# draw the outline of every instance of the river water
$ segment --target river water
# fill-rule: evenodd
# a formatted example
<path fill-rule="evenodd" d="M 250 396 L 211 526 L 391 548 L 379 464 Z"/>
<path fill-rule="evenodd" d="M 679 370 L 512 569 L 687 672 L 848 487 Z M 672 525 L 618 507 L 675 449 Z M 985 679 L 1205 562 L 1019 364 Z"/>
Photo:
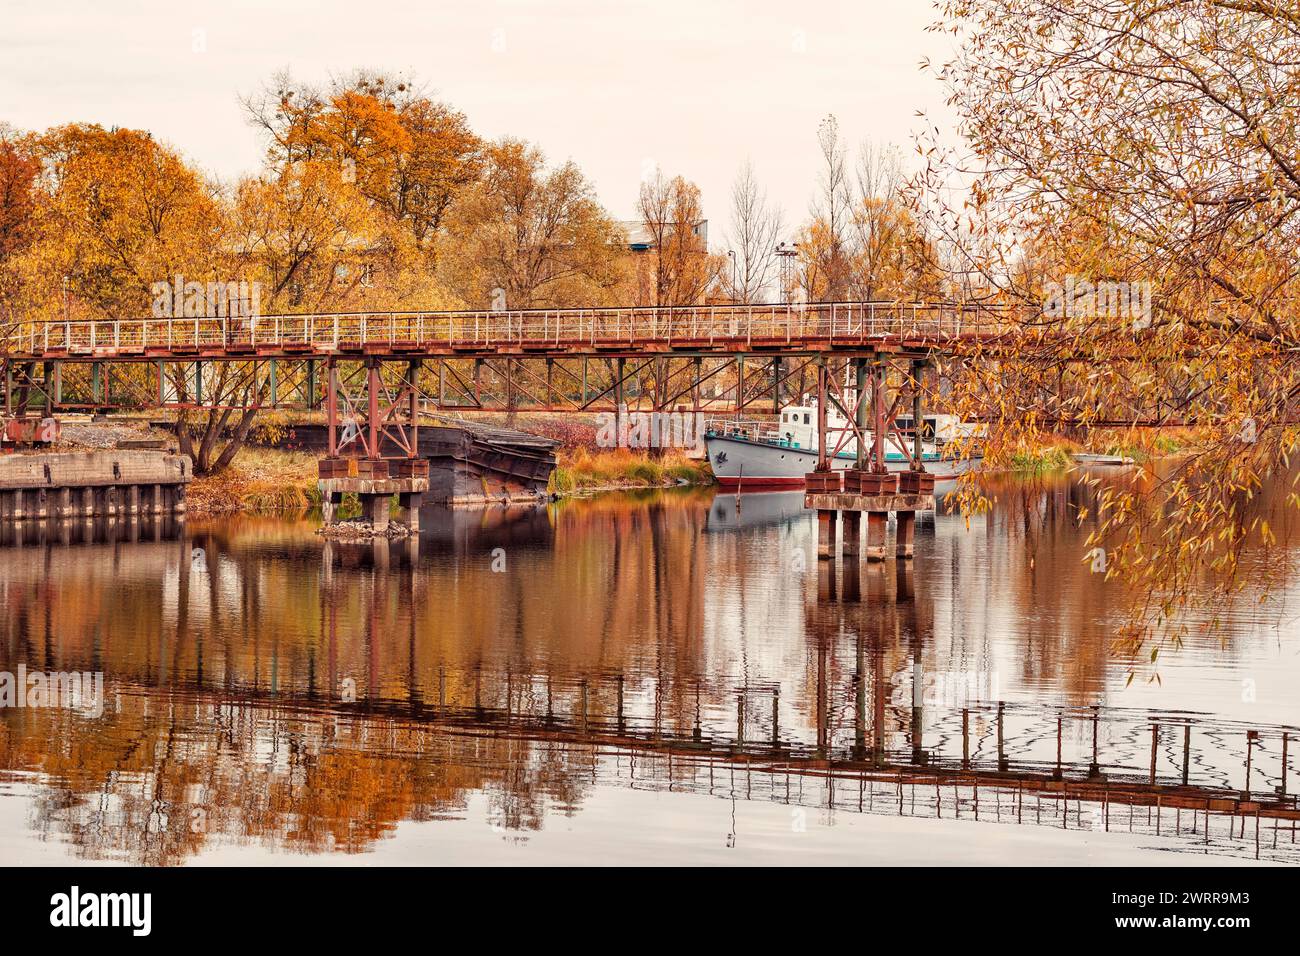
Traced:
<path fill-rule="evenodd" d="M 912 562 L 816 561 L 816 522 L 798 493 L 723 495 L 707 489 L 606 495 L 545 506 L 454 512 L 426 507 L 417 540 L 327 544 L 309 520 L 262 518 L 27 526 L 0 532 L 0 672 L 102 674 L 101 700 L 0 708 L 0 857 L 7 863 L 516 863 L 990 863 L 1300 863 L 1292 820 L 1208 811 L 1210 798 L 1249 788 L 1255 798 L 1294 790 L 1280 747 L 1300 733 L 1300 606 L 1293 571 L 1300 537 L 1280 515 L 1277 546 L 1246 555 L 1247 592 L 1215 633 L 1193 627 L 1183 647 L 1151 662 L 1124 660 L 1112 648 L 1126 608 L 1121 584 L 1091 571 L 1078 510 L 1094 492 L 1073 476 L 996 484 L 989 515 L 922 515 Z"/>

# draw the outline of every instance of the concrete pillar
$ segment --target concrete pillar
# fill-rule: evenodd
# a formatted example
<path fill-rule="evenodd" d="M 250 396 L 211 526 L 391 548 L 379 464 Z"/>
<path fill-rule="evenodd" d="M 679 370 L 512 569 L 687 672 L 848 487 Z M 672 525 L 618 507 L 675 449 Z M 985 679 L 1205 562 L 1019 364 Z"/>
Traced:
<path fill-rule="evenodd" d="M 360 496 L 364 516 L 369 521 L 376 532 L 386 532 L 389 519 L 389 495 L 368 494 Z"/>
<path fill-rule="evenodd" d="M 832 559 L 835 555 L 835 543 L 838 512 L 831 510 L 818 510 L 818 559 Z"/>
<path fill-rule="evenodd" d="M 133 516 L 138 515 L 140 508 L 140 489 L 138 485 L 131 485 L 126 490 L 126 514 Z"/>
<path fill-rule="evenodd" d="M 67 518 L 73 515 L 73 492 L 71 488 L 67 487 L 61 487 L 55 493 L 56 496 L 54 508 L 55 516 L 59 518 Z"/>
<path fill-rule="evenodd" d="M 897 515 L 896 540 L 896 553 L 899 558 L 912 558 L 914 554 L 914 546 L 915 512 L 907 512 L 899 511 Z"/>
<path fill-rule="evenodd" d="M 405 492 L 398 495 L 399 506 L 398 511 L 398 521 L 412 531 L 419 531 L 419 512 L 422 501 L 422 494 L 418 492 Z"/>
<path fill-rule="evenodd" d="M 861 542 L 861 512 L 845 510 L 843 514 L 843 555 L 856 557 L 860 554 Z"/>
<path fill-rule="evenodd" d="M 867 513 L 867 538 L 865 550 L 865 555 L 868 561 L 885 561 L 886 553 L 887 525 L 887 512 L 873 512 Z"/>

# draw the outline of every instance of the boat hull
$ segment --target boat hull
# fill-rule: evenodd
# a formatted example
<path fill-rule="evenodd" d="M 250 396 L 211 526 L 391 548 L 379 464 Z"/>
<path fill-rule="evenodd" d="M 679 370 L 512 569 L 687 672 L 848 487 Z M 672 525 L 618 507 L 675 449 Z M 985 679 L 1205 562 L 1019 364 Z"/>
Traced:
<path fill-rule="evenodd" d="M 806 474 L 815 470 L 819 456 L 811 450 L 752 441 L 733 436 L 707 435 L 705 444 L 713 474 L 722 488 L 748 490 L 804 487 Z M 978 463 L 940 458 L 926 459 L 926 468 L 940 481 L 952 479 Z M 890 472 L 907 471 L 911 464 L 904 456 L 896 455 L 887 459 L 886 466 Z M 842 454 L 831 460 L 833 470 L 847 469 L 856 465 L 856 456 Z"/>

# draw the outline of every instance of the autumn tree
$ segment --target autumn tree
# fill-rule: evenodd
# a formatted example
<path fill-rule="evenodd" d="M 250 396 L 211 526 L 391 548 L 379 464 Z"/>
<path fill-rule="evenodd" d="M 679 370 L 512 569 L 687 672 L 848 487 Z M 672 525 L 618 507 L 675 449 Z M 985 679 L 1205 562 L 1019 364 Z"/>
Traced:
<path fill-rule="evenodd" d="M 40 164 L 33 193 L 32 238 L 11 260 L 23 281 L 23 313 L 32 318 L 111 319 L 149 315 L 157 283 L 233 281 L 236 264 L 227 241 L 228 209 L 221 192 L 147 132 L 76 124 L 52 129 L 31 140 L 32 158 Z M 239 446 L 235 444 L 223 460 L 221 438 L 232 412 L 212 409 L 197 446 L 191 445 L 191 410 L 180 412 L 178 429 L 182 450 L 192 455 L 197 474 L 227 463 Z M 246 401 L 252 410 L 257 406 L 256 367 L 243 363 L 223 363 L 207 379 L 205 391 L 214 407 Z M 192 366 L 171 366 L 171 385 L 184 404 L 193 376 L 201 374 Z M 120 372 L 119 379 L 142 392 L 157 387 L 146 381 L 147 367 L 141 364 Z"/>
<path fill-rule="evenodd" d="M 18 275 L 14 267 L 15 258 L 29 247 L 35 236 L 35 213 L 36 205 L 35 184 L 40 164 L 31 152 L 29 141 L 4 124 L 0 124 L 0 328 L 9 329 L 15 320 L 13 301 L 18 292 Z"/>
<path fill-rule="evenodd" d="M 638 304 L 655 306 L 698 305 L 714 287 L 723 271 L 723 257 L 710 254 L 700 228 L 704 222 L 700 189 L 679 175 L 668 179 L 658 168 L 654 175 L 641 184 L 638 203 L 640 220 L 650 240 L 651 248 L 642 258 L 638 284 Z"/>
<path fill-rule="evenodd" d="M 571 160 L 552 168 L 538 148 L 518 140 L 504 139 L 485 148 L 483 177 L 463 194 L 448 217 L 440 272 L 449 287 L 470 307 L 518 309 L 572 307 L 614 303 L 626 276 L 626 237 L 597 201 L 591 183 Z"/>
<path fill-rule="evenodd" d="M 848 170 L 847 150 L 842 146 L 834 117 L 827 118 L 818 130 L 822 167 L 819 192 L 811 210 L 811 217 L 797 235 L 797 283 L 805 301 L 917 301 L 942 297 L 937 248 L 912 208 L 898 150 L 863 143 L 852 175 Z"/>
<path fill-rule="evenodd" d="M 863 143 L 853 184 L 847 247 L 847 287 L 850 298 L 863 301 L 930 301 L 943 298 L 936 248 L 907 202 L 906 181 L 897 149 Z"/>
<path fill-rule="evenodd" d="M 42 167 L 37 183 L 35 226 L 38 238 L 24 253 L 31 284 L 34 313 L 62 317 L 63 280 L 76 315 L 102 317 L 148 315 L 152 284 L 180 274 L 197 281 L 224 277 L 218 255 L 222 218 L 221 199 L 216 187 L 187 165 L 177 153 L 155 141 L 148 132 L 125 129 L 107 130 L 95 125 L 72 125 L 51 129 L 34 140 L 33 150 Z"/>
<path fill-rule="evenodd" d="M 1300 171 L 1295 112 L 1300 90 L 1300 18 L 1292 4 L 1223 0 L 1179 4 L 1156 0 L 942 0 L 936 29 L 953 34 L 959 53 L 937 70 L 960 117 L 961 148 L 923 142 L 928 224 L 964 255 L 966 270 L 980 273 L 984 299 L 1023 306 L 1000 320 L 1018 333 L 1019 349 L 996 356 L 971 355 L 960 407 L 992 420 L 991 450 L 1030 438 L 1062 419 L 1086 426 L 1126 404 L 1134 416 L 1197 427 L 1197 450 L 1137 488 L 1109 490 L 1101 499 L 1103 522 L 1093 544 L 1106 549 L 1109 573 L 1138 584 L 1131 647 L 1159 651 L 1158 635 L 1179 640 L 1178 610 L 1205 593 L 1195 586 L 1207 573 L 1215 576 L 1206 617 L 1215 621 L 1235 586 L 1237 558 L 1247 538 L 1271 541 L 1271 531 L 1251 504 L 1264 478 L 1290 461 L 1300 394 L 1300 326 L 1294 304 L 1300 291 Z M 1116 288 L 1149 290 L 1151 309 L 1115 309 L 1096 292 Z M 955 181 L 969 186 L 966 203 L 948 201 Z M 1061 287 L 1071 279 L 1077 292 L 1062 299 Z"/>
<path fill-rule="evenodd" d="M 432 98 L 412 80 L 378 73 L 360 72 L 345 80 L 336 81 L 325 91 L 298 82 L 286 73 L 275 77 L 265 90 L 243 101 L 251 122 L 267 135 L 269 167 L 280 173 L 296 162 L 333 163 L 345 179 L 355 184 L 359 193 L 395 220 L 407 225 L 420 249 L 431 250 L 442 222 L 456 195 L 478 179 L 481 168 L 481 144 L 462 113 Z"/>

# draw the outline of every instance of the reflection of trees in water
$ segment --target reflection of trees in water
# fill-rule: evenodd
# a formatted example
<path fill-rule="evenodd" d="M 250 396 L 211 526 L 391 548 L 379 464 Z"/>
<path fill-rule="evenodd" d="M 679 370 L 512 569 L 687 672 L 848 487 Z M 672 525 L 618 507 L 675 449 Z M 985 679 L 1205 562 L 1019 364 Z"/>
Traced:
<path fill-rule="evenodd" d="M 108 683 L 125 687 L 121 710 L 90 723 L 56 711 L 21 711 L 0 720 L 0 758 L 6 767 L 43 772 L 32 823 L 41 832 L 64 835 L 85 855 L 170 863 L 196 852 L 207 840 L 262 843 L 307 852 L 365 850 L 400 822 L 463 815 L 473 793 L 486 794 L 490 821 L 510 831 L 538 830 L 549 812 L 577 813 L 598 775 L 585 727 L 683 744 L 723 737 L 739 748 L 778 742 L 807 754 L 908 757 L 920 740 L 909 687 L 918 674 L 987 668 L 989 624 L 973 567 L 984 567 L 1004 608 L 1032 610 L 1020 678 L 1061 675 L 1078 702 L 1093 702 L 1107 656 L 1094 621 L 1108 598 L 1068 544 L 1084 540 L 1076 515 L 1095 493 L 1074 483 L 1045 480 L 1029 491 L 1010 485 L 995 503 L 987 535 L 968 535 L 953 546 L 954 564 L 942 568 L 922 543 L 915 564 L 817 563 L 793 581 L 788 555 L 811 540 L 798 520 L 740 532 L 705 533 L 708 496 L 655 495 L 639 506 L 617 498 L 519 512 L 497 509 L 422 537 L 414 563 L 402 545 L 323 545 L 308 525 L 258 520 L 195 524 L 184 541 L 48 549 L 0 557 L 0 587 L 8 612 L 0 622 L 0 667 L 21 660 L 34 670 L 106 670 Z M 422 723 L 460 713 L 480 721 L 464 733 L 443 733 Z M 506 548 L 506 573 L 490 570 L 495 547 Z M 947 519 L 923 523 L 922 536 L 946 533 Z M 567 729 L 562 740 L 547 737 L 548 718 Z M 962 548 L 991 552 L 964 567 Z M 208 814 L 199 830 L 189 814 L 197 808 Z M 974 731 L 987 738 L 990 725 L 979 715 Z"/>
<path fill-rule="evenodd" d="M 982 482 L 994 504 L 986 521 L 987 549 L 998 554 L 1006 573 L 999 575 L 1015 596 L 1017 605 L 1032 612 L 1034 650 L 1045 655 L 1061 650 L 1060 633 L 1094 635 L 1100 618 L 1109 616 L 1122 623 L 1138 604 L 1153 610 L 1163 601 L 1172 600 L 1175 592 L 1159 592 L 1153 596 L 1092 571 L 1090 534 L 1099 527 L 1107 489 L 1147 492 L 1127 522 L 1143 527 L 1151 545 L 1158 544 L 1170 524 L 1179 518 L 1161 483 L 1176 479 L 1176 462 L 1161 461 L 1146 469 L 1096 469 L 1034 477 L 990 476 Z M 1238 561 L 1235 573 L 1225 574 L 1204 566 L 1169 579 L 1175 590 L 1198 594 L 1196 605 L 1215 606 L 1222 623 L 1277 622 L 1286 599 L 1281 593 L 1296 576 L 1300 531 L 1291 499 L 1296 475 L 1283 473 L 1266 479 L 1258 491 L 1241 490 L 1231 503 L 1238 539 L 1218 542 L 1214 554 L 1236 553 Z M 1043 670 L 1025 677 L 1068 670 L 1086 662 L 1077 655 L 1042 658 Z M 1095 665 L 1075 675 L 1079 689 L 1096 679 Z M 1102 664 L 1113 650 L 1108 635 L 1104 654 L 1090 653 L 1088 663 Z M 1267 546 L 1258 539 L 1265 524 L 1277 541 Z M 1204 614 L 1177 618 L 1194 626 L 1204 623 Z M 1279 598 L 1262 609 L 1258 598 L 1266 593 Z M 1110 565 L 1115 564 L 1109 541 L 1101 541 Z M 1221 634 L 1229 642 L 1233 636 L 1226 627 Z"/>
<path fill-rule="evenodd" d="M 362 852 L 392 832 L 400 820 L 430 820 L 463 815 L 471 793 L 485 792 L 491 809 L 488 821 L 508 830 L 540 830 L 546 811 L 573 812 L 591 785 L 591 756 L 554 743 L 526 741 L 510 736 L 443 734 L 396 718 L 315 713 L 198 700 L 192 697 L 128 692 L 120 712 L 103 717 L 101 726 L 86 725 L 57 710 L 36 711 L 22 734 L 6 733 L 3 750 L 8 765 L 41 770 L 47 777 L 33 800 L 32 827 L 46 838 L 65 838 L 82 858 L 122 859 L 145 864 L 177 863 L 198 852 L 207 841 L 260 844 L 298 852 Z M 67 740 L 73 745 L 67 753 L 48 747 L 51 740 Z M 169 717 L 153 712 L 162 705 Z"/>

